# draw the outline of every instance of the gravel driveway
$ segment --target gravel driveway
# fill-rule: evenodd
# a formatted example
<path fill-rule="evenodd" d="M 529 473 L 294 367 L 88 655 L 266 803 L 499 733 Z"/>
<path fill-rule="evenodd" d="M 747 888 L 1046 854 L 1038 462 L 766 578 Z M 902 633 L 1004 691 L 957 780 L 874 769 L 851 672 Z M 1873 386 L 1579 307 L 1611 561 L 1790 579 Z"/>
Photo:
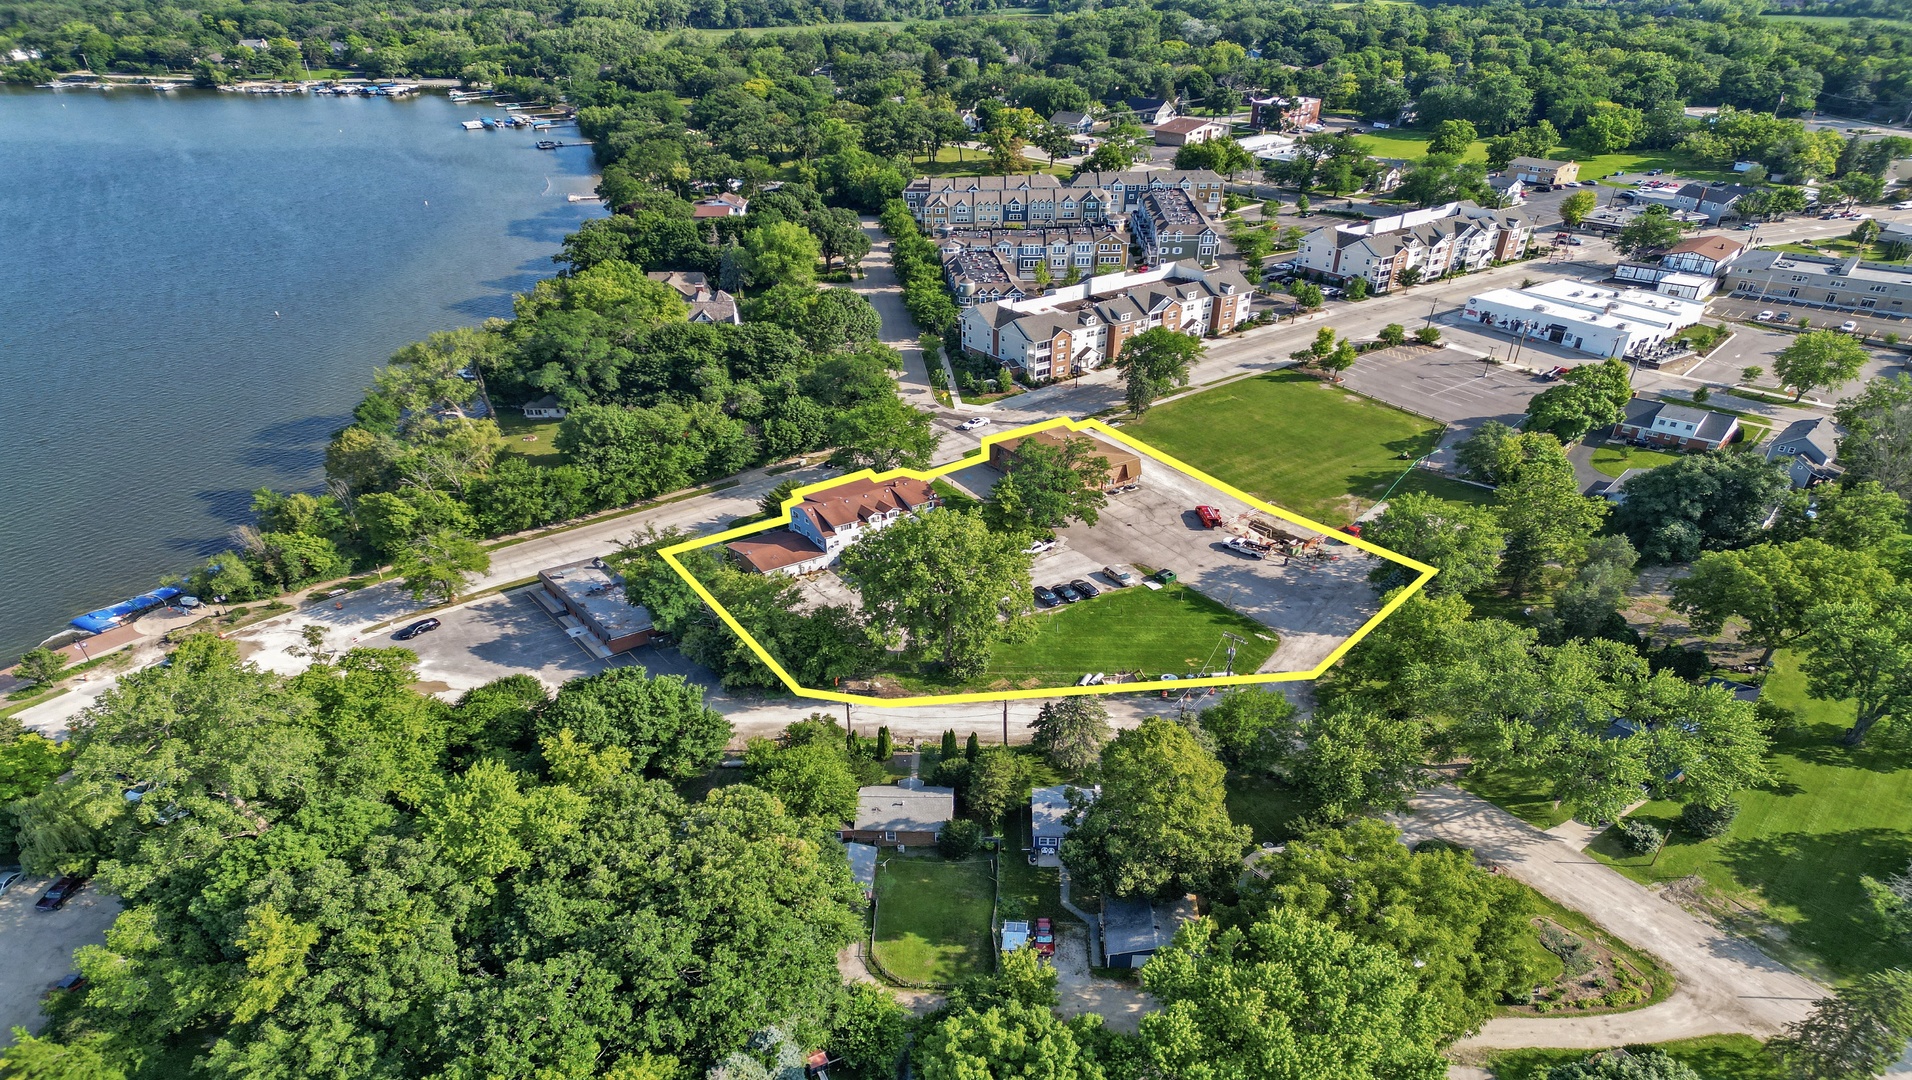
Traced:
<path fill-rule="evenodd" d="M 1092 1012 L 1101 1015 L 1111 1030 L 1132 1034 L 1138 1030 L 1141 1017 L 1156 1007 L 1148 995 L 1132 983 L 1095 977 L 1089 969 L 1087 930 L 1067 922 L 1059 922 L 1056 928 L 1058 941 L 1053 963 L 1058 974 L 1059 1014 L 1066 1019 Z"/>

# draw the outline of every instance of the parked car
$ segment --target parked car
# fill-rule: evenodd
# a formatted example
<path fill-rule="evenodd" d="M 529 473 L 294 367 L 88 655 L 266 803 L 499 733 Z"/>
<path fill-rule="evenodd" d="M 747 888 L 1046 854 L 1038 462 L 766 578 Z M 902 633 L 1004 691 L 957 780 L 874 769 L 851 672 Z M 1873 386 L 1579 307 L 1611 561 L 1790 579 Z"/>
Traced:
<path fill-rule="evenodd" d="M 43 998 L 50 998 L 57 994 L 81 989 L 86 985 L 88 980 L 82 973 L 71 973 L 56 982 L 43 994 Z"/>
<path fill-rule="evenodd" d="M 75 895 L 83 889 L 88 879 L 78 875 L 67 875 L 56 880 L 36 903 L 36 909 L 43 911 L 55 911 L 60 909 Z"/>
<path fill-rule="evenodd" d="M 1194 509 L 1197 517 L 1204 527 L 1212 529 L 1220 526 L 1223 521 L 1222 513 L 1215 507 L 1204 505 L 1197 505 Z"/>
<path fill-rule="evenodd" d="M 1296 270 L 1297 264 L 1292 261 L 1283 261 L 1272 265 L 1270 269 L 1280 272 L 1286 272 Z"/>
<path fill-rule="evenodd" d="M 1069 584 L 1060 584 L 1053 587 L 1054 593 L 1064 602 L 1072 604 L 1081 601 L 1084 597 Z"/>
<path fill-rule="evenodd" d="M 1091 582 L 1085 579 L 1073 579 L 1068 583 L 1071 587 L 1085 598 L 1094 598 L 1099 596 L 1101 590 Z"/>
<path fill-rule="evenodd" d="M 1363 530 L 1363 525 L 1359 523 L 1352 523 L 1347 525 L 1342 526 L 1340 531 L 1352 536 L 1358 537 L 1362 536 Z"/>
<path fill-rule="evenodd" d="M 1839 330 L 1844 333 L 1855 333 L 1858 329 L 1858 324 L 1853 320 L 1846 320 L 1840 324 Z"/>
<path fill-rule="evenodd" d="M 1756 321 L 1763 322 L 1772 322 L 1776 317 L 1776 313 L 1771 309 L 1759 311 L 1755 317 Z"/>
<path fill-rule="evenodd" d="M 1780 311 L 1776 313 L 1775 321 L 1782 322 L 1792 322 L 1792 317 L 1789 311 Z"/>
<path fill-rule="evenodd" d="M 1891 208 L 1895 210 L 1912 210 L 1912 200 L 1908 200 L 1893 204 Z"/>
<path fill-rule="evenodd" d="M 396 640 L 411 640 L 441 627 L 441 620 L 434 618 L 428 618 L 411 624 L 400 630 L 394 636 Z"/>
<path fill-rule="evenodd" d="M 1134 573 L 1123 567 L 1105 566 L 1101 571 L 1104 576 L 1117 587 L 1127 587 L 1135 584 L 1137 579 Z"/>
<path fill-rule="evenodd" d="M 16 867 L 0 868 L 0 896 L 4 896 L 8 889 L 23 877 L 23 871 Z"/>
<path fill-rule="evenodd" d="M 972 430 L 986 426 L 990 424 L 991 420 L 986 417 L 974 417 L 958 425 L 958 430 L 967 431 Z"/>
<path fill-rule="evenodd" d="M 1037 555 L 1045 553 L 1059 546 L 1058 542 L 1053 540 L 1038 540 L 1022 550 L 1024 554 Z"/>
<path fill-rule="evenodd" d="M 1059 603 L 1060 599 L 1055 592 L 1047 587 L 1037 585 L 1033 590 L 1034 599 L 1039 606 L 1045 608 L 1052 607 Z"/>
<path fill-rule="evenodd" d="M 1033 940 L 1036 951 L 1044 957 L 1054 956 L 1056 949 L 1052 920 L 1047 917 L 1039 917 L 1036 922 Z"/>

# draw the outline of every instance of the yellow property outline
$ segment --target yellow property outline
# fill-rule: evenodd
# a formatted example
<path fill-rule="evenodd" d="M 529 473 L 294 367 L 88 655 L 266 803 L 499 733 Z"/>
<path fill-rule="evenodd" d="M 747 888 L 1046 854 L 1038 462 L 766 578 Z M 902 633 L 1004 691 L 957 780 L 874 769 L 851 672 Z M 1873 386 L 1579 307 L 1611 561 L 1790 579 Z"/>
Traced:
<path fill-rule="evenodd" d="M 1316 679 L 1438 572 L 1435 568 L 1390 551 L 1375 544 L 1262 501 L 1095 420 L 1074 421 L 1061 417 L 985 437 L 976 453 L 928 471 L 894 469 L 879 473 L 869 468 L 798 488 L 784 501 L 782 517 L 758 522 L 659 549 L 659 554 L 792 693 L 804 698 L 882 707 L 903 707 L 1253 684 Z M 1416 570 L 1420 575 L 1407 587 L 1398 591 L 1382 608 L 1312 670 L 1086 686 L 1055 687 L 885 698 L 801 686 L 675 556 L 791 524 L 793 508 L 808 494 L 860 479 L 878 480 L 908 477 L 930 482 L 952 472 L 986 462 L 993 444 L 1056 428 L 1107 437 L 1159 463 L 1193 477 L 1259 510 Z"/>

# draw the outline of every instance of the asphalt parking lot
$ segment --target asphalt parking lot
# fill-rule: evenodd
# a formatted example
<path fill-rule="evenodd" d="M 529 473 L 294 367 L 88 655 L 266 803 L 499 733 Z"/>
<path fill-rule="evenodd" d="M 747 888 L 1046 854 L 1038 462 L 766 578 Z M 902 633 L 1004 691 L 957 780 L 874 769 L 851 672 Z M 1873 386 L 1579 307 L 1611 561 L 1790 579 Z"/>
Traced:
<path fill-rule="evenodd" d="M 1459 427 L 1442 444 L 1451 449 L 1489 419 L 1512 425 L 1523 417 L 1529 400 L 1547 387 L 1531 374 L 1482 361 L 1487 342 L 1466 331 L 1444 325 L 1442 334 L 1456 344 L 1444 350 L 1415 347 L 1382 350 L 1363 355 L 1342 379 L 1346 388 Z M 1570 362 L 1547 355 L 1543 366 Z M 1587 362 L 1594 358 L 1581 356 L 1575 362 Z"/>
<path fill-rule="evenodd" d="M 1796 297 L 1768 297 L 1727 295 L 1713 299 L 1709 306 L 1709 312 L 1718 318 L 1753 320 L 1761 310 L 1771 310 L 1786 317 L 1777 320 L 1795 324 L 1799 318 L 1808 318 L 1811 329 L 1835 329 L 1848 320 L 1858 323 L 1860 333 L 1877 339 L 1887 333 L 1897 333 L 1901 338 L 1912 337 L 1912 320 L 1904 316 L 1868 315 L 1846 309 L 1834 309 L 1802 304 Z"/>
<path fill-rule="evenodd" d="M 33 905 L 51 883 L 51 878 L 25 878 L 0 897 L 0 954 L 7 958 L 0 966 L 0 1041 L 12 1042 L 4 1035 L 17 1025 L 34 1031 L 40 1027 L 40 1000 L 49 985 L 73 969 L 72 952 L 83 945 L 104 943 L 106 931 L 121 909 L 116 899 L 89 886 L 57 912 L 40 912 Z"/>
<path fill-rule="evenodd" d="M 1327 548 L 1336 559 L 1286 559 L 1277 555 L 1258 562 L 1223 546 L 1230 530 L 1203 528 L 1192 508 L 1207 504 L 1222 511 L 1226 525 L 1243 532 L 1238 522 L 1252 510 L 1246 503 L 1156 462 L 1146 461 L 1139 490 L 1112 496 L 1093 527 L 1077 523 L 1057 532 L 1063 546 L 1037 558 L 1032 569 L 1033 582 L 1049 586 L 1085 577 L 1101 588 L 1110 584 L 1099 572 L 1104 565 L 1123 564 L 1172 569 L 1180 582 L 1276 631 L 1281 642 L 1261 672 L 1309 671 L 1379 610 L 1378 597 L 1365 579 L 1375 559 L 1348 545 L 1330 543 Z M 1296 535 L 1313 535 L 1308 529 L 1283 524 Z"/>
<path fill-rule="evenodd" d="M 360 645 L 408 648 L 419 655 L 419 681 L 439 693 L 457 693 L 514 674 L 531 673 L 552 689 L 573 678 L 594 674 L 610 666 L 629 662 L 622 655 L 605 662 L 588 655 L 530 595 L 536 585 L 488 598 L 440 613 L 441 628 L 405 642 L 390 638 L 399 627 L 384 632 L 383 637 L 362 639 Z"/>

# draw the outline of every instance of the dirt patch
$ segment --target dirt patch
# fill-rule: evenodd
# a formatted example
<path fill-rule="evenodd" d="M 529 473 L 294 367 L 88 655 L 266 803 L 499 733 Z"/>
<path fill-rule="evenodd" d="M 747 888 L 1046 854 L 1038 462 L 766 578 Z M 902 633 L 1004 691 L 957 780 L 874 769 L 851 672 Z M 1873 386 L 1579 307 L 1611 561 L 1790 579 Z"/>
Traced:
<path fill-rule="evenodd" d="M 1561 972 L 1552 982 L 1537 988 L 1529 1002 L 1512 1006 L 1508 1011 L 1514 1015 L 1535 1016 L 1568 1012 L 1582 1014 L 1619 1011 L 1636 1007 L 1652 997 L 1652 978 L 1597 940 L 1578 933 L 1542 916 L 1531 921 L 1540 932 L 1543 947 L 1561 961 Z"/>

